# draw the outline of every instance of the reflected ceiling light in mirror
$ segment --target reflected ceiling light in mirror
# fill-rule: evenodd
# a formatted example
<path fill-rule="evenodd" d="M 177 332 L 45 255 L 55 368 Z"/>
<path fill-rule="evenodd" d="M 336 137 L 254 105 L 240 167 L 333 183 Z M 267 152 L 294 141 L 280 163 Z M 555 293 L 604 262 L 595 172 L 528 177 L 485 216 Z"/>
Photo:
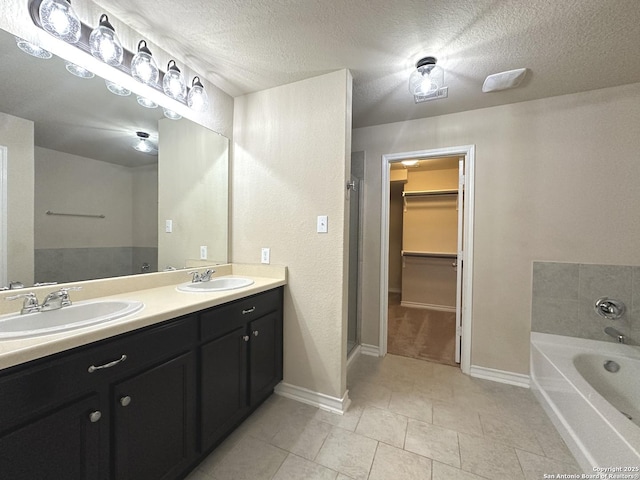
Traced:
<path fill-rule="evenodd" d="M 129 96 L 131 93 L 131 91 L 115 83 L 105 79 L 105 83 L 108 90 L 112 93 L 119 96 Z"/>
<path fill-rule="evenodd" d="M 133 146 L 134 149 L 143 153 L 152 154 L 157 154 L 157 149 L 149 139 L 149 134 L 145 132 L 141 131 L 136 132 L 137 139 Z"/>
<path fill-rule="evenodd" d="M 197 111 L 202 112 L 206 110 L 209 105 L 208 101 L 208 97 L 200 80 L 201 79 L 197 76 L 193 78 L 191 89 L 190 89 L 188 94 L 187 101 L 189 107 Z"/>
<path fill-rule="evenodd" d="M 24 52 L 34 57 L 42 59 L 48 59 L 52 58 L 52 54 L 48 51 L 39 46 L 25 40 L 19 37 L 15 37 L 16 45 Z"/>
<path fill-rule="evenodd" d="M 148 85 L 153 85 L 157 84 L 159 76 L 159 70 L 147 45 L 145 40 L 141 40 L 138 45 L 138 50 L 131 62 L 131 75 L 139 81 Z"/>
<path fill-rule="evenodd" d="M 158 107 L 158 104 L 147 98 L 146 98 L 139 95 L 138 94 L 137 99 L 138 104 L 146 108 L 153 109 Z"/>
<path fill-rule="evenodd" d="M 182 102 L 186 100 L 187 90 L 186 83 L 183 75 L 176 65 L 175 60 L 169 60 L 167 67 L 167 71 L 164 76 L 163 81 L 163 90 L 166 95 Z"/>
<path fill-rule="evenodd" d="M 100 24 L 92 31 L 89 39 L 89 43 L 92 55 L 106 63 L 113 66 L 121 65 L 123 60 L 123 48 L 117 36 L 113 27 L 109 22 L 107 14 L 102 14 L 100 18 Z"/>
<path fill-rule="evenodd" d="M 432 95 L 437 92 L 439 88 L 443 87 L 444 83 L 444 74 L 441 67 L 436 66 L 437 58 L 429 56 L 421 59 L 416 63 L 416 68 L 411 74 L 409 78 L 409 90 L 413 96 L 427 96 Z"/>
<path fill-rule="evenodd" d="M 89 70 L 85 68 L 68 61 L 65 64 L 66 70 L 72 74 L 78 77 L 87 79 L 92 78 L 96 75 Z"/>
<path fill-rule="evenodd" d="M 42 28 L 50 34 L 69 43 L 76 43 L 80 39 L 81 33 L 81 23 L 72 8 L 69 0 L 43 0 L 40 5 L 38 10 L 39 18 Z"/>
<path fill-rule="evenodd" d="M 182 116 L 175 112 L 171 110 L 164 107 L 163 108 L 163 112 L 165 117 L 172 120 L 178 120 L 182 118 Z"/>

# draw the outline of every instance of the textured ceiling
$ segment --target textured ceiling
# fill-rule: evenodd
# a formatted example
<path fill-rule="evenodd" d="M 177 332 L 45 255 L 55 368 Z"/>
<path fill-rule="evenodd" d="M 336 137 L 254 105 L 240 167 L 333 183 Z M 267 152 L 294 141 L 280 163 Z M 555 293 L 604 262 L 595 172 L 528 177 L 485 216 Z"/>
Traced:
<path fill-rule="evenodd" d="M 93 0 L 171 54 L 184 61 L 233 97 L 300 80 L 343 68 L 349 68 L 353 75 L 353 125 L 359 127 L 425 117 L 630 83 L 640 82 L 640 62 L 637 55 L 640 42 L 640 0 L 357 0 L 343 1 L 297 0 Z M 407 89 L 407 79 L 416 61 L 426 55 L 436 56 L 445 71 L 445 85 L 449 87 L 449 98 L 415 105 Z M 530 69 L 519 89 L 482 94 L 481 87 L 486 75 L 522 67 Z"/>

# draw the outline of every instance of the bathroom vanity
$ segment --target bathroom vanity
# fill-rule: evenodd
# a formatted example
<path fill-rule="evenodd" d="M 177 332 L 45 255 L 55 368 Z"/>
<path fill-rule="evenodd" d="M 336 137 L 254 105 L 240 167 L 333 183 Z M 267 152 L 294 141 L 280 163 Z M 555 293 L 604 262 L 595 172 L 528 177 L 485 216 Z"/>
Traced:
<path fill-rule="evenodd" d="M 181 479 L 269 395 L 282 377 L 283 282 L 272 288 L 263 284 L 262 288 L 248 289 L 248 296 L 227 301 L 220 295 L 209 308 L 194 308 L 192 312 L 0 370 L 0 477 L 14 480 L 53 479 L 105 479 Z M 175 285 L 156 289 L 154 296 L 165 290 L 167 295 L 182 298 L 198 297 L 197 304 L 202 304 L 202 294 L 175 293 Z"/>

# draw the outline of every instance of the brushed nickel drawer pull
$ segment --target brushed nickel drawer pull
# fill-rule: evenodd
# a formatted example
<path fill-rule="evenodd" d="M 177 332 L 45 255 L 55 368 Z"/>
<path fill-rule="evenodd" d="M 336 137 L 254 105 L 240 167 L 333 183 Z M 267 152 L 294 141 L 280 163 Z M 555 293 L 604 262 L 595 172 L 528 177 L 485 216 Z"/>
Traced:
<path fill-rule="evenodd" d="M 256 308 L 254 305 L 253 307 L 245 310 L 242 310 L 242 314 L 248 314 L 253 312 L 257 309 Z"/>
<path fill-rule="evenodd" d="M 242 337 L 243 341 L 248 342 L 250 338 L 248 335 L 243 335 Z"/>
<path fill-rule="evenodd" d="M 110 368 L 120 363 L 125 361 L 127 359 L 127 355 L 123 354 L 120 358 L 111 362 L 107 363 L 103 365 L 97 366 L 91 365 L 88 369 L 88 373 L 92 373 L 98 370 Z"/>
<path fill-rule="evenodd" d="M 100 411 L 98 410 L 94 411 L 89 414 L 89 419 L 91 423 L 95 423 L 99 421 L 100 420 L 102 415 Z"/>

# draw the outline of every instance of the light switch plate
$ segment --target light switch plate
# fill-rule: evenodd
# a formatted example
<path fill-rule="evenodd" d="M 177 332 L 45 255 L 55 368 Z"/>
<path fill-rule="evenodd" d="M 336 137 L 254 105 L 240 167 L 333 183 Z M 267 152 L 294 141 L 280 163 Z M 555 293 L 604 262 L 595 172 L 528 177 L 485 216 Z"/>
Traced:
<path fill-rule="evenodd" d="M 207 246 L 200 246 L 200 259 L 202 260 L 206 260 L 208 257 Z"/>
<path fill-rule="evenodd" d="M 172 227 L 173 229 L 172 220 L 166 220 L 165 223 L 165 232 L 168 233 L 172 233 Z"/>
<path fill-rule="evenodd" d="M 324 215 L 321 215 L 317 217 L 317 233 L 327 233 L 328 231 L 328 216 Z"/>
<path fill-rule="evenodd" d="M 270 262 L 270 248 L 262 248 L 261 251 L 261 263 L 265 264 L 269 264 Z"/>

